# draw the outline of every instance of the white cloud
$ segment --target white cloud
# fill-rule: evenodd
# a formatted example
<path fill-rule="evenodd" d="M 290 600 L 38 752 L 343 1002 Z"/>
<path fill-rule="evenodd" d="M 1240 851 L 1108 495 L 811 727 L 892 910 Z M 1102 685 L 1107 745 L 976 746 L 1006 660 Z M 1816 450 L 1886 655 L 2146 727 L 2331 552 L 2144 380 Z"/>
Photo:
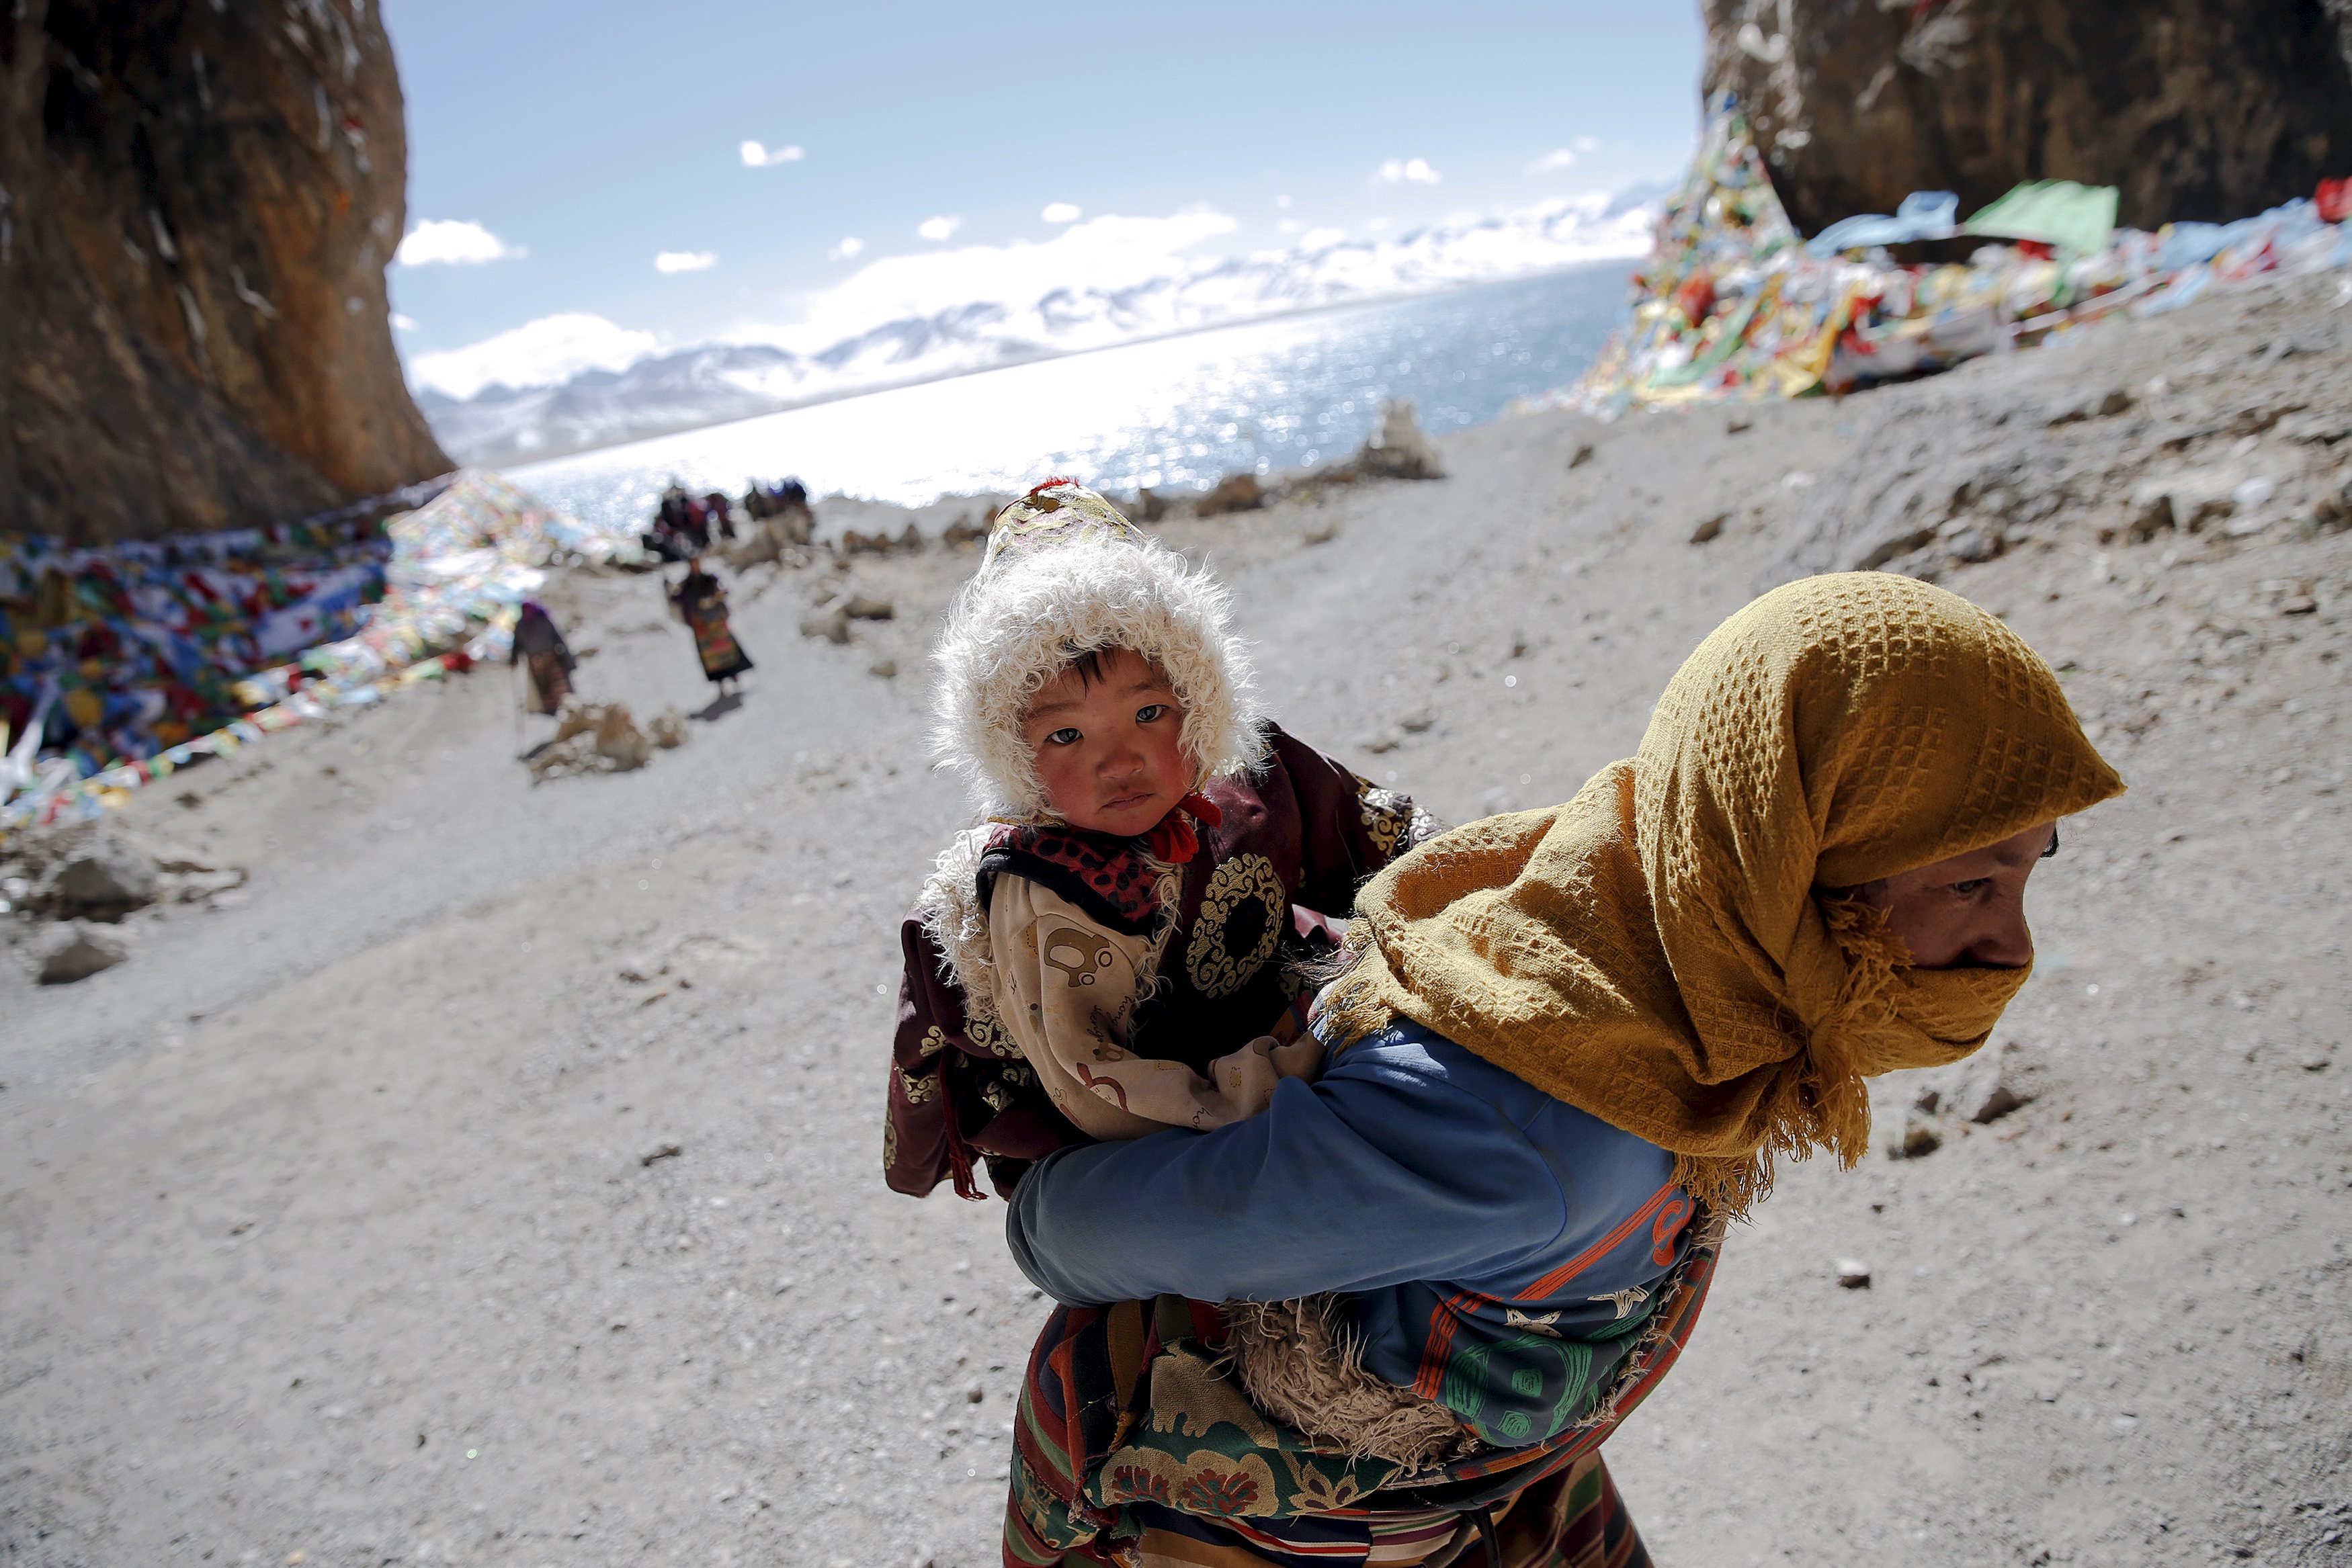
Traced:
<path fill-rule="evenodd" d="M 520 387 L 557 384 L 586 370 L 618 371 L 655 351 L 658 341 L 651 332 L 624 329 L 600 316 L 582 311 L 542 317 L 466 347 L 418 354 L 409 363 L 413 383 L 466 400 L 493 383 Z"/>
<path fill-rule="evenodd" d="M 1530 162 L 1525 171 L 1531 175 L 1539 175 L 1572 167 L 1578 162 L 1578 152 L 1570 147 L 1562 147 L 1548 153 Z"/>
<path fill-rule="evenodd" d="M 478 264 L 523 255 L 521 248 L 509 246 L 478 223 L 460 220 L 426 220 L 406 234 L 396 251 L 394 260 L 404 267 L 440 264 Z"/>
<path fill-rule="evenodd" d="M 1389 159 L 1383 162 L 1376 172 L 1378 179 L 1386 183 L 1406 183 L 1433 184 L 1439 183 L 1442 177 L 1423 157 L 1408 160 Z"/>
<path fill-rule="evenodd" d="M 919 237 L 928 241 L 946 242 L 962 226 L 963 220 L 960 216 L 936 215 L 925 220 L 917 226 L 916 232 Z"/>
<path fill-rule="evenodd" d="M 1082 210 L 1076 205 L 1069 203 L 1056 202 L 1046 204 L 1041 214 L 1043 221 L 1049 224 L 1064 225 L 1076 222 L 1083 216 Z"/>
<path fill-rule="evenodd" d="M 718 258 L 715 253 L 703 252 L 663 251 L 656 256 L 654 264 L 656 271 L 667 274 L 708 270 L 716 265 Z"/>
<path fill-rule="evenodd" d="M 1294 199 L 1287 193 L 1279 193 L 1274 199 L 1274 204 L 1276 208 L 1282 210 L 1288 210 L 1291 206 Z"/>
<path fill-rule="evenodd" d="M 829 248 L 826 254 L 828 258 L 835 261 L 852 259 L 860 255 L 866 249 L 866 242 L 856 236 L 845 236 L 836 245 Z"/>
<path fill-rule="evenodd" d="M 1599 151 L 1601 144 L 1599 139 L 1590 135 L 1577 137 L 1573 144 L 1576 151 L 1587 154 Z"/>
<path fill-rule="evenodd" d="M 758 141 L 747 140 L 740 143 L 739 151 L 741 161 L 745 166 L 753 168 L 776 165 L 801 161 L 805 155 L 804 149 L 797 145 L 781 145 L 772 149 L 766 148 Z"/>
<path fill-rule="evenodd" d="M 1344 242 L 1347 237 L 1345 230 L 1338 227 L 1318 227 L 1307 232 L 1298 241 L 1298 249 L 1303 252 L 1314 252 Z"/>
<path fill-rule="evenodd" d="M 417 323 L 412 319 L 400 312 L 394 311 L 389 316 L 389 323 L 394 329 L 404 331 L 415 329 Z"/>

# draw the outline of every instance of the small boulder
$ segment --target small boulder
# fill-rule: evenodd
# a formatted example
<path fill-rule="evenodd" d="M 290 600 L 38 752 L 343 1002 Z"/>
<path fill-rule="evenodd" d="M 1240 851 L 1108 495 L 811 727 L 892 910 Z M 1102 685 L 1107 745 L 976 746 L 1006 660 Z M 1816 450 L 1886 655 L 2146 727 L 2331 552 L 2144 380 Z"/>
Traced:
<path fill-rule="evenodd" d="M 1411 400 L 1395 400 L 1382 403 L 1381 429 L 1359 450 L 1354 465 L 1367 476 L 1432 481 L 1445 476 L 1434 448 L 1418 423 L 1415 404 Z"/>
<path fill-rule="evenodd" d="M 154 900 L 159 869 L 153 857 L 118 834 L 108 833 L 66 862 L 53 883 L 52 894 L 61 914 L 112 919 Z"/>
<path fill-rule="evenodd" d="M 2314 582 L 2308 580 L 2276 579 L 2266 580 L 2260 584 L 2260 591 L 2273 612 L 2283 615 L 2314 614 L 2317 609 Z"/>
<path fill-rule="evenodd" d="M 2124 537 L 2130 543 L 2144 543 L 2159 534 L 2173 532 L 2178 525 L 2171 496 L 2159 492 L 2143 501 L 2126 528 Z"/>
<path fill-rule="evenodd" d="M 898 663 L 893 659 L 885 658 L 877 661 L 869 666 L 869 674 L 877 677 L 887 679 L 895 678 L 899 673 Z"/>
<path fill-rule="evenodd" d="M 247 880 L 247 873 L 241 868 L 226 868 L 195 870 L 175 875 L 173 880 L 173 897 L 176 902 L 191 904 L 211 902 L 217 905 L 222 895 L 242 886 Z"/>
<path fill-rule="evenodd" d="M 688 737 L 685 718 L 679 711 L 674 707 L 667 708 L 648 722 L 647 734 L 654 747 L 664 749 L 672 749 L 683 745 Z"/>
<path fill-rule="evenodd" d="M 1971 1124 L 1981 1125 L 1992 1123 L 2030 1103 L 2036 1095 L 2024 1082 L 2024 1066 L 2019 1046 L 2013 1041 L 1980 1052 L 1966 1065 L 1948 1099 L 1951 1112 Z"/>
<path fill-rule="evenodd" d="M 1730 513 L 1725 512 L 1709 517 L 1696 525 L 1689 538 L 1689 544 L 1698 545 L 1709 542 L 1719 537 L 1730 517 Z"/>
<path fill-rule="evenodd" d="M 2099 393 L 2089 395 L 2054 413 L 2048 421 L 2049 425 L 2055 426 L 2114 416 L 2128 411 L 2133 405 L 2133 400 L 2128 391 L 2116 386 Z"/>
<path fill-rule="evenodd" d="M 1900 557 L 1935 541 L 1937 528 L 1906 515 L 1874 519 L 1872 526 L 1861 531 L 1853 541 L 1838 569 L 1851 570 L 1875 570 Z"/>
<path fill-rule="evenodd" d="M 765 519 L 751 526 L 737 543 L 722 547 L 719 554 L 730 568 L 740 571 L 753 565 L 773 562 L 781 559 L 785 542 L 773 519 Z"/>
<path fill-rule="evenodd" d="M 799 628 L 803 636 L 819 638 L 836 644 L 847 643 L 851 639 L 848 613 L 845 603 L 837 603 L 829 608 L 814 612 L 802 619 Z"/>
<path fill-rule="evenodd" d="M 42 985 L 72 984 L 122 962 L 128 956 L 127 946 L 115 936 L 76 922 L 60 932 L 43 956 L 37 981 Z"/>
<path fill-rule="evenodd" d="M 1995 559 L 2002 552 L 2003 541 L 1999 532 L 1981 526 L 1972 525 L 1961 528 L 1951 533 L 1943 542 L 1951 554 L 1964 562 L 1979 563 Z"/>
<path fill-rule="evenodd" d="M 1871 1271 L 1867 1264 L 1858 1260 L 1845 1259 L 1836 1263 L 1836 1282 L 1843 1288 L 1853 1290 L 1869 1288 L 1871 1284 Z"/>
<path fill-rule="evenodd" d="M 842 605 L 842 612 L 847 618 L 877 621 L 893 619 L 895 615 L 895 601 L 873 598 L 861 593 L 853 596 Z"/>
<path fill-rule="evenodd" d="M 1229 476 L 1195 504 L 1196 514 L 1202 517 L 1262 508 L 1265 503 L 1264 486 L 1254 473 L 1241 473 Z"/>
<path fill-rule="evenodd" d="M 1580 443 L 1569 461 L 1568 467 L 1571 471 L 1592 459 L 1595 454 L 1595 449 L 1591 443 Z"/>
<path fill-rule="evenodd" d="M 1925 1113 L 1916 1110 L 1907 1115 L 1900 1135 L 1887 1145 L 1886 1153 L 1891 1159 L 1918 1159 L 1932 1154 L 1943 1145 L 1942 1133 Z"/>
<path fill-rule="evenodd" d="M 597 723 L 595 732 L 595 753 L 609 762 L 614 771 L 633 770 L 649 761 L 654 744 L 637 728 L 626 706 L 616 702 L 606 706 Z"/>

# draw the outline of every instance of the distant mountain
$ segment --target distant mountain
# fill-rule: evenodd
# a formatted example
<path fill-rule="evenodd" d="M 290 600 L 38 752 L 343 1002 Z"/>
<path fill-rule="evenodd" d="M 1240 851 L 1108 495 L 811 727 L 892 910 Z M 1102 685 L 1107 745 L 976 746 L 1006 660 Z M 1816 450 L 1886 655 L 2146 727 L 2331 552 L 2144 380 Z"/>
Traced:
<path fill-rule="evenodd" d="M 496 384 L 462 402 L 430 388 L 416 392 L 416 402 L 446 449 L 463 462 L 496 465 L 526 461 L 769 413 L 792 404 L 791 388 L 803 369 L 800 357 L 770 346 L 713 344 L 643 361 L 618 372 L 589 370 L 559 385 L 517 389 Z"/>
<path fill-rule="evenodd" d="M 1211 261 L 1172 261 L 1167 273 L 1119 288 L 1055 287 L 1027 300 L 975 299 L 931 313 L 883 322 L 807 353 L 764 343 L 711 343 L 644 360 L 620 371 L 584 371 L 558 385 L 521 388 L 493 385 L 463 401 L 427 388 L 416 400 L 444 447 L 465 463 L 520 463 L 761 414 L 843 395 L 1286 313 L 1494 281 L 1645 251 L 1656 193 L 1646 186 L 1612 197 L 1579 197 L 1495 218 L 1433 225 L 1394 239 L 1332 242 Z"/>

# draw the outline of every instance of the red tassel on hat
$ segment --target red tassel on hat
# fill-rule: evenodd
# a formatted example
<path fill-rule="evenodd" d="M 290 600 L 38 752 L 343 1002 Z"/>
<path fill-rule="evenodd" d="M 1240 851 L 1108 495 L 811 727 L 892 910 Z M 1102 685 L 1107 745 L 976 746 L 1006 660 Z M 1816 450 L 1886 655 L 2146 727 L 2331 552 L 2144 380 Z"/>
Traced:
<path fill-rule="evenodd" d="M 1153 858 L 1171 864 L 1188 863 L 1199 852 L 1199 839 L 1192 821 L 1213 828 L 1223 823 L 1222 810 L 1200 793 L 1190 793 L 1145 835 L 1147 848 Z"/>

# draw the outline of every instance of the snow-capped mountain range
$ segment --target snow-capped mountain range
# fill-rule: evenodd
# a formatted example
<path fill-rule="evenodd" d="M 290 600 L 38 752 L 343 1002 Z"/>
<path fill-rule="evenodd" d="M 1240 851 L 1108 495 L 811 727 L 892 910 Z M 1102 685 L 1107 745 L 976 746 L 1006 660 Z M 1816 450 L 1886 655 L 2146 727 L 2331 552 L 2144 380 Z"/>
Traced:
<path fill-rule="evenodd" d="M 769 331 L 750 329 L 737 340 L 650 354 L 617 370 L 586 370 L 549 386 L 486 385 L 463 399 L 426 383 L 416 400 L 447 452 L 463 462 L 497 465 L 529 461 L 751 416 L 863 392 L 1297 311 L 1510 278 L 1646 250 L 1655 209 L 1652 190 L 1561 200 L 1496 217 L 1434 225 L 1392 239 L 1355 240 L 1310 235 L 1295 249 L 1208 260 L 1173 254 L 1234 225 L 1214 213 L 1150 220 L 1104 219 L 1052 245 L 882 260 L 816 304 L 806 322 Z M 964 282 L 998 296 L 938 303 Z"/>

